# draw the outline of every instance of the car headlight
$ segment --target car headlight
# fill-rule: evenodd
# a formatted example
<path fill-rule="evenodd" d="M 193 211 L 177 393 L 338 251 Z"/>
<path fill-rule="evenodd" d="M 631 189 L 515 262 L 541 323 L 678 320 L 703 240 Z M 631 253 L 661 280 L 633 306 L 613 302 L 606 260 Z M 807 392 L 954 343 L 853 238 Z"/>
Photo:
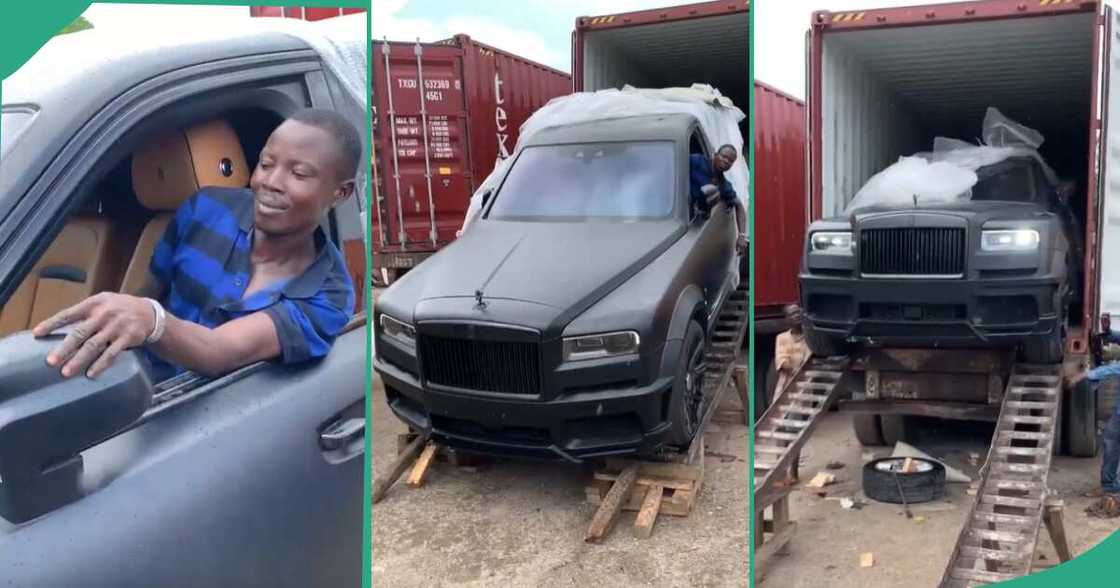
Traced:
<path fill-rule="evenodd" d="M 640 340 L 638 333 L 633 331 L 624 331 L 592 335 L 564 338 L 563 343 L 563 358 L 565 362 L 611 357 L 638 353 Z"/>
<path fill-rule="evenodd" d="M 415 346 L 415 329 L 413 326 L 384 314 L 382 314 L 379 319 L 383 335 L 407 346 Z"/>
<path fill-rule="evenodd" d="M 1040 237 L 1038 230 L 1028 229 L 1017 229 L 1013 230 L 983 230 L 981 236 L 981 250 L 986 251 L 1034 251 L 1039 247 Z"/>
<path fill-rule="evenodd" d="M 810 237 L 811 251 L 818 254 L 843 255 L 851 255 L 853 249 L 851 232 L 846 231 L 842 232 L 814 232 Z"/>

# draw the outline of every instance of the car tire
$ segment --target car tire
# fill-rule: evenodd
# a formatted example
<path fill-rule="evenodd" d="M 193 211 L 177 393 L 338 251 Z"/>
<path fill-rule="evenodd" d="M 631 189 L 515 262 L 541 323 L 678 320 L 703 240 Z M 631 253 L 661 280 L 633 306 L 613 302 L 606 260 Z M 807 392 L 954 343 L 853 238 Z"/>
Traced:
<path fill-rule="evenodd" d="M 1046 335 L 1030 337 L 1023 342 L 1020 349 L 1020 357 L 1024 362 L 1047 364 L 1059 363 L 1063 360 L 1064 344 L 1063 329 L 1059 326 Z"/>
<path fill-rule="evenodd" d="M 1065 421 L 1064 425 L 1065 447 L 1071 456 L 1078 457 L 1094 457 L 1098 453 L 1097 393 L 1089 381 L 1084 380 L 1071 389 L 1065 397 Z"/>
<path fill-rule="evenodd" d="M 886 445 L 892 447 L 898 442 L 907 442 L 909 438 L 909 430 L 911 423 L 911 419 L 906 415 L 889 414 L 891 415 L 880 415 L 880 425 L 885 446 Z"/>
<path fill-rule="evenodd" d="M 880 416 L 872 413 L 854 413 L 852 422 L 855 435 L 861 446 L 871 447 L 885 445 L 881 425 Z"/>
<path fill-rule="evenodd" d="M 822 357 L 831 357 L 846 354 L 846 346 L 840 338 L 824 334 L 818 332 L 810 325 L 806 324 L 803 328 L 805 342 L 815 356 Z"/>
<path fill-rule="evenodd" d="M 907 458 L 899 457 L 875 459 L 865 464 L 863 470 L 863 491 L 866 496 L 877 501 L 901 505 L 904 496 L 906 504 L 914 504 L 934 501 L 944 496 L 946 488 L 946 471 L 943 465 L 935 461 L 918 458 L 911 458 L 926 470 L 906 473 L 879 470 L 877 466 L 881 463 L 900 465 Z M 899 492 L 900 486 L 902 491 L 901 496 Z"/>
<path fill-rule="evenodd" d="M 682 448 L 690 444 L 699 426 L 700 410 L 702 408 L 703 376 L 706 366 L 706 342 L 704 330 L 697 321 L 691 320 L 687 328 L 678 360 L 676 376 L 673 383 L 669 406 L 669 416 L 670 422 L 669 443 Z"/>

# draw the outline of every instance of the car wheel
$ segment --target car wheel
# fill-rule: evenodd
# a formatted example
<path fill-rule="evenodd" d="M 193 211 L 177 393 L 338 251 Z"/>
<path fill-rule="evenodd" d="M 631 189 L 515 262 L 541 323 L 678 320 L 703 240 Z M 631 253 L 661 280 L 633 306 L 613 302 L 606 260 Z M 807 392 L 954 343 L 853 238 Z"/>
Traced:
<path fill-rule="evenodd" d="M 846 346 L 843 341 L 839 338 L 819 333 L 810 325 L 806 324 L 803 328 L 804 335 L 806 343 L 814 355 L 821 357 L 829 357 L 843 355 L 846 351 Z"/>
<path fill-rule="evenodd" d="M 943 465 L 935 461 L 918 458 L 910 458 L 916 465 L 916 470 L 906 473 L 900 471 L 907 458 L 899 457 L 872 460 L 863 466 L 863 491 L 867 497 L 877 501 L 895 504 L 901 503 L 912 504 L 932 501 L 944 496 L 946 488 L 946 471 Z"/>
<path fill-rule="evenodd" d="M 893 447 L 897 442 L 908 442 L 909 436 L 910 418 L 906 415 L 892 415 L 886 414 L 880 416 L 880 425 L 885 445 Z"/>
<path fill-rule="evenodd" d="M 704 375 L 707 367 L 705 334 L 699 323 L 692 319 L 687 329 L 678 363 L 678 367 L 671 394 L 669 409 L 670 427 L 670 444 L 677 446 L 686 446 L 690 443 L 698 428 L 701 415 Z"/>
<path fill-rule="evenodd" d="M 760 354 L 755 359 L 754 398 L 754 421 L 758 421 L 772 403 L 776 395 L 777 373 L 772 353 Z"/>
<path fill-rule="evenodd" d="M 881 446 L 885 445 L 881 428 L 880 419 L 879 415 L 870 413 L 853 413 L 853 430 L 859 443 L 863 446 Z"/>
<path fill-rule="evenodd" d="M 1064 425 L 1065 447 L 1071 456 L 1080 457 L 1093 457 L 1097 455 L 1098 447 L 1097 408 L 1097 393 L 1086 379 L 1074 387 L 1064 396 L 1065 421 Z"/>
<path fill-rule="evenodd" d="M 1029 363 L 1042 363 L 1046 364 L 1059 363 L 1063 360 L 1064 340 L 1061 327 L 1056 327 L 1051 333 L 1044 335 L 1029 338 L 1024 341 L 1020 349 L 1020 355 L 1022 360 Z"/>

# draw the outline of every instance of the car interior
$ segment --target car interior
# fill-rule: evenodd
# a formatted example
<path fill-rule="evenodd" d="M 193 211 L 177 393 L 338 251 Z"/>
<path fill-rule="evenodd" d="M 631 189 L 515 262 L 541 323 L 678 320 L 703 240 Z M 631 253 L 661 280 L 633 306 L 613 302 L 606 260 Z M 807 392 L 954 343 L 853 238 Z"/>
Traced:
<path fill-rule="evenodd" d="M 202 186 L 247 187 L 252 169 L 268 135 L 283 119 L 272 111 L 256 108 L 240 108 L 174 128 L 162 128 L 143 137 L 140 147 L 116 162 L 70 215 L 62 229 L 0 311 L 0 338 L 26 329 L 93 294 L 106 291 L 138 294 L 148 277 L 148 263 L 177 207 Z"/>

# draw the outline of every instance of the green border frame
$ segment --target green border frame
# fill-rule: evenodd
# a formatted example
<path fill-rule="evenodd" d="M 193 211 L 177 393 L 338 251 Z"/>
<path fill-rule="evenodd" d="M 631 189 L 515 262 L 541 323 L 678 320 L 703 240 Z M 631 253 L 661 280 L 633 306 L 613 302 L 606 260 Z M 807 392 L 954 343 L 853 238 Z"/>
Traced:
<path fill-rule="evenodd" d="M 83 13 L 93 2 L 89 0 L 52 0 L 42 3 L 18 1 L 4 6 L 4 18 L 0 19 L 0 45 L 0 80 L 10 76 L 60 30 Z M 371 360 L 372 348 L 371 329 L 366 325 L 366 356 L 364 384 L 366 424 L 363 476 L 362 587 L 370 587 L 372 566 L 371 555 L 370 517 L 371 453 Z M 371 36 L 372 0 L 111 0 L 100 3 L 113 4 L 158 4 L 214 6 L 286 6 L 364 8 L 366 12 L 366 38 Z M 365 270 L 367 278 L 363 287 L 366 316 L 372 316 L 372 296 L 370 276 L 372 265 L 369 239 L 365 239 Z M 370 112 L 372 62 L 367 58 L 366 113 Z M 365 136 L 368 140 L 372 135 L 371 116 L 365 118 Z M 371 187 L 366 188 L 364 210 L 369 211 L 371 206 Z"/>

